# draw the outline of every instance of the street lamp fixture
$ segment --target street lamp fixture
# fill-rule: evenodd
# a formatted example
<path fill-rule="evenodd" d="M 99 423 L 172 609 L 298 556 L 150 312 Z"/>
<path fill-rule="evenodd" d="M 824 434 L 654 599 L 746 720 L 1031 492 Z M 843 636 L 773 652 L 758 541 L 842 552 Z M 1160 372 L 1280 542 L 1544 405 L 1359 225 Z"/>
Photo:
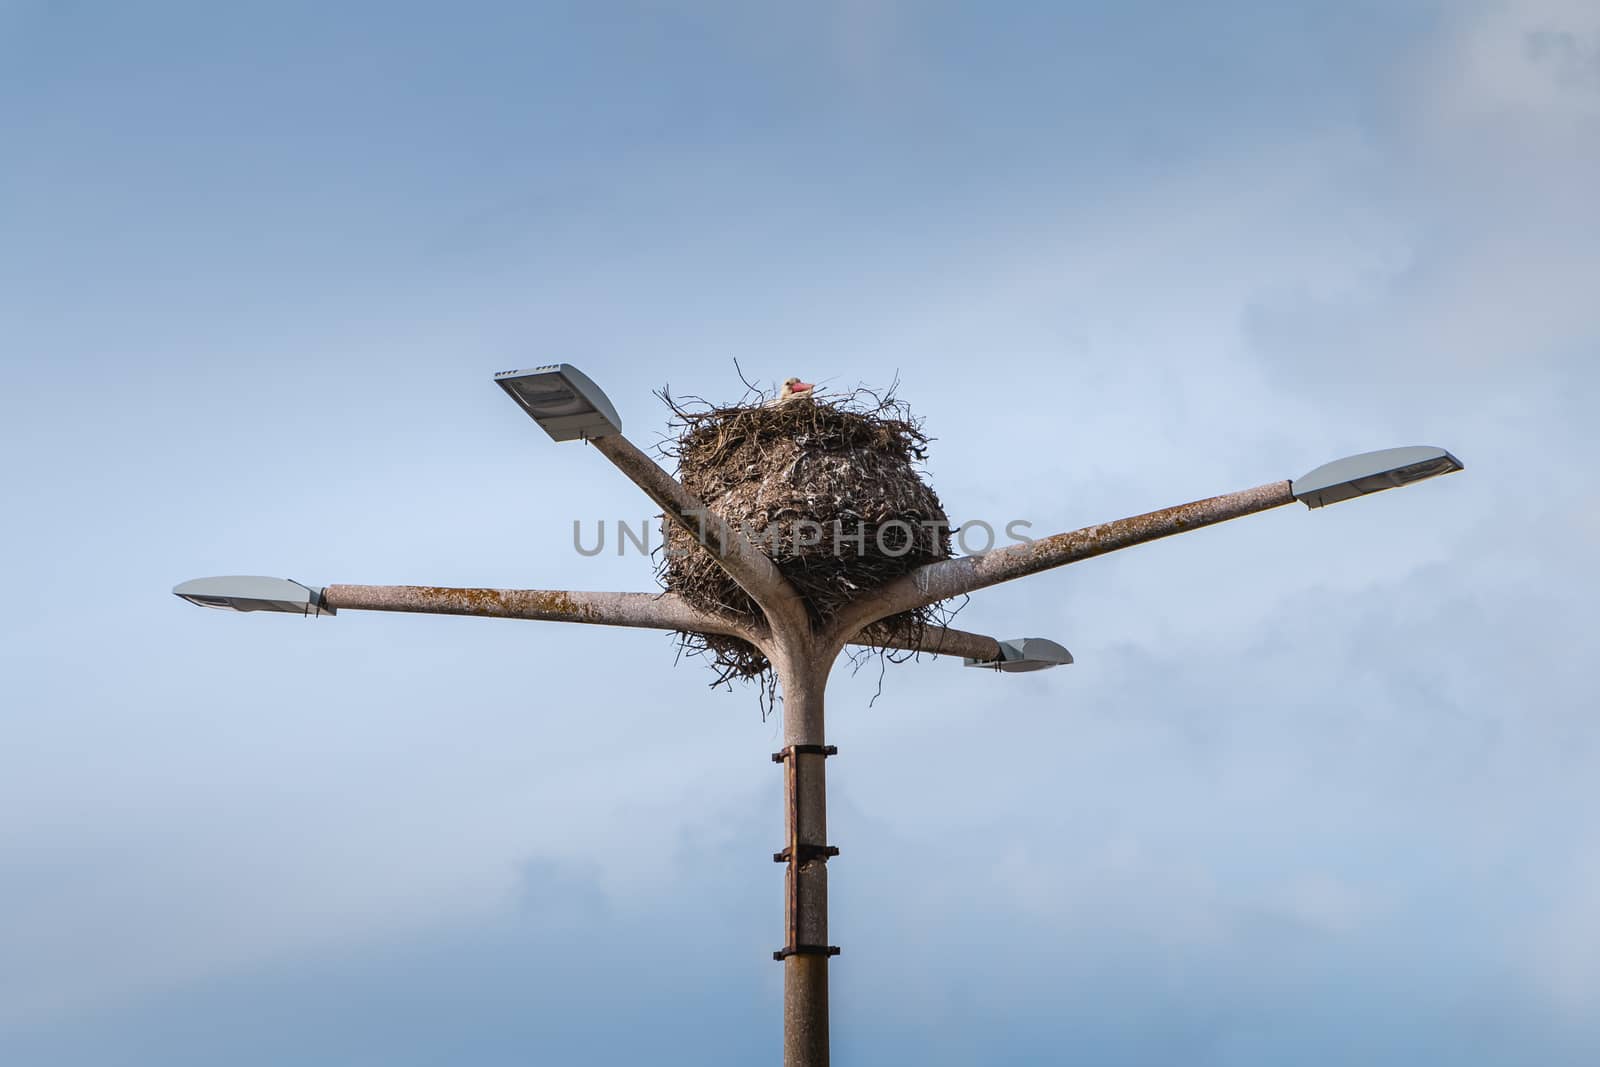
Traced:
<path fill-rule="evenodd" d="M 571 365 L 565 363 L 526 370 L 514 370 L 497 373 L 493 378 L 523 409 L 530 417 L 557 442 L 621 435 L 621 421 L 609 399 L 595 383 Z"/>
<path fill-rule="evenodd" d="M 180 584 L 172 590 L 175 595 L 198 606 L 240 612 L 266 611 L 314 616 L 336 614 L 335 609 L 326 603 L 321 589 L 313 589 L 288 579 L 254 576 L 222 576 L 194 579 Z"/>
<path fill-rule="evenodd" d="M 1292 483 L 1292 495 L 1310 509 L 1462 470 L 1464 465 L 1447 450 L 1428 446 L 1408 446 L 1377 451 L 1346 457 L 1320 466 Z"/>
<path fill-rule="evenodd" d="M 1025 638 L 998 642 L 1001 654 L 1000 658 L 987 660 L 964 658 L 964 666 L 987 668 L 1009 673 L 1030 672 L 1074 663 L 1073 657 L 1066 648 L 1051 640 L 1040 638 Z"/>

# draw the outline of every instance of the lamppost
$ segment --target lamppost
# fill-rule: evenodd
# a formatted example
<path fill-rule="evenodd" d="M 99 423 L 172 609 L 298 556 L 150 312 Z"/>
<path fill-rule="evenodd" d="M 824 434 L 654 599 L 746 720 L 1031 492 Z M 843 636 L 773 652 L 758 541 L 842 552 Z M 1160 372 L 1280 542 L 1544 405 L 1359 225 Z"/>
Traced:
<path fill-rule="evenodd" d="M 1300 501 L 1313 508 L 1462 469 L 1460 461 L 1443 449 L 1413 446 L 1363 454 L 1331 462 L 1294 481 L 1281 481 L 969 556 L 927 564 L 852 601 L 821 628 L 811 624 L 801 597 L 768 557 L 623 436 L 616 410 L 597 386 L 573 366 L 561 365 L 497 374 L 494 379 L 555 441 L 587 440 L 697 541 L 760 608 L 759 619 L 735 619 L 701 611 L 673 594 L 338 585 L 314 588 L 284 579 L 249 577 L 205 578 L 179 584 L 173 593 L 200 606 L 318 615 L 357 610 L 469 615 L 652 628 L 738 637 L 757 647 L 771 662 L 783 694 L 783 748 L 771 758 L 784 765 L 787 841 L 773 859 L 786 863 L 786 944 L 773 955 L 784 963 L 784 1063 L 790 1067 L 819 1067 L 828 1063 L 828 959 L 840 951 L 827 942 L 827 860 L 839 851 L 827 843 L 825 761 L 834 751 L 824 737 L 824 689 L 835 660 L 849 643 L 963 656 L 966 664 L 1008 672 L 1036 670 L 1073 662 L 1066 649 L 1041 637 L 1007 641 L 949 628 L 925 627 L 920 635 L 896 634 L 884 622 L 893 616 L 1004 582 L 1146 542 Z"/>

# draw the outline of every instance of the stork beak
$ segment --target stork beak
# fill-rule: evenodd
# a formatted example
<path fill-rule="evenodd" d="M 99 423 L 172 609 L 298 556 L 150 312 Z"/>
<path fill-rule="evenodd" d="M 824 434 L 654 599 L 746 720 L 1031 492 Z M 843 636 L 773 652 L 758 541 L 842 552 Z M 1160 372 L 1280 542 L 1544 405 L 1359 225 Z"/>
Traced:
<path fill-rule="evenodd" d="M 801 381 L 797 381 L 791 389 L 795 392 L 802 392 L 814 390 L 814 384 Z"/>

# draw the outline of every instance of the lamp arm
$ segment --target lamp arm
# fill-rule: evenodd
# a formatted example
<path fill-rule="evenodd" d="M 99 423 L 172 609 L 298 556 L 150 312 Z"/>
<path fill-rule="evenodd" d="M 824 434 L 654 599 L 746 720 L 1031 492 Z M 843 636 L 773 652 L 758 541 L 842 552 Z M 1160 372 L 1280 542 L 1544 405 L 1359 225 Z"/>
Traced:
<path fill-rule="evenodd" d="M 322 591 L 325 605 L 340 610 L 361 610 L 494 617 L 712 633 L 754 639 L 755 631 L 743 623 L 697 610 L 675 595 L 632 592 L 595 592 L 414 586 L 382 586 L 335 584 Z"/>
<path fill-rule="evenodd" d="M 438 587 L 434 586 L 383 586 L 336 584 L 322 590 L 323 604 L 337 610 L 360 610 L 504 618 L 604 625 L 719 634 L 757 641 L 762 636 L 743 623 L 699 611 L 674 594 Z M 1000 645 L 994 638 L 956 629 L 928 626 L 916 634 L 870 628 L 851 643 L 864 646 L 990 660 L 1000 657 Z"/>
<path fill-rule="evenodd" d="M 593 438 L 590 443 L 651 498 L 669 518 L 685 529 L 762 609 L 773 628 L 804 632 L 810 627 L 801 597 L 768 557 L 743 534 L 720 517 L 620 433 Z"/>
<path fill-rule="evenodd" d="M 1001 548 L 986 553 L 927 564 L 883 586 L 844 609 L 834 621 L 830 632 L 835 640 L 848 641 L 881 619 L 1005 582 L 1103 554 L 1295 502 L 1289 481 L 1281 481 Z"/>
<path fill-rule="evenodd" d="M 1000 659 L 1003 653 L 1000 644 L 995 638 L 957 629 L 925 625 L 918 633 L 888 632 L 879 623 L 858 632 L 848 644 L 929 654 L 958 656 L 987 662 Z"/>

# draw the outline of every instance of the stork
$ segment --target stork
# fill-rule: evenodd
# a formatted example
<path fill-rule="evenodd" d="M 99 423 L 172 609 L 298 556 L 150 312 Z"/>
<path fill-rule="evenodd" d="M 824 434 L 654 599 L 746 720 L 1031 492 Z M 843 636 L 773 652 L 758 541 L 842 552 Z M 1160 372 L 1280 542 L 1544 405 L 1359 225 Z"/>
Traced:
<path fill-rule="evenodd" d="M 814 401 L 814 384 L 805 382 L 795 377 L 789 377 L 783 384 L 780 394 L 772 403 L 776 405 L 799 401 Z"/>

